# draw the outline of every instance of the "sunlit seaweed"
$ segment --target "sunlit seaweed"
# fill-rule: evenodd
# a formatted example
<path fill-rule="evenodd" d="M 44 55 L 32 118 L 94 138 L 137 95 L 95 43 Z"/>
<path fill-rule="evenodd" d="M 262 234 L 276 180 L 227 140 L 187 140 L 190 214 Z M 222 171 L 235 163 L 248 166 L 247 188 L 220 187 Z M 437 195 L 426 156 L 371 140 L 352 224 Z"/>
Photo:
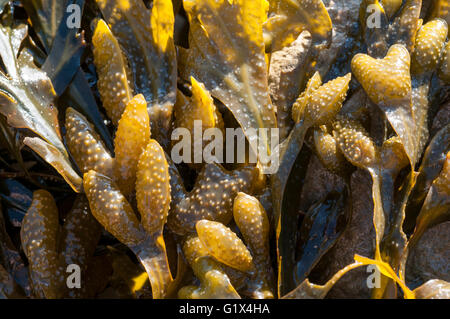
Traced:
<path fill-rule="evenodd" d="M 0 77 L 0 147 L 1 173 L 14 183 L 0 181 L 1 210 L 0 249 L 0 298 L 91 298 L 95 297 L 168 298 L 327 298 L 342 277 L 353 270 L 368 265 L 376 266 L 381 275 L 380 286 L 366 291 L 373 298 L 450 298 L 450 284 L 438 275 L 411 283 L 408 265 L 421 258 L 410 253 L 420 245 L 433 227 L 447 227 L 450 216 L 448 95 L 450 78 L 449 1 L 393 0 L 330 1 L 314 0 L 152 0 L 97 0 L 84 6 L 81 30 L 70 30 L 64 20 L 67 14 L 61 1 L 48 0 L 35 2 L 13 1 L 2 7 L 0 31 L 2 70 Z M 256 163 L 227 163 L 196 161 L 196 152 L 207 145 L 204 140 L 191 138 L 190 155 L 175 163 L 169 155 L 178 146 L 170 132 L 183 128 L 193 136 L 215 128 L 224 133 L 226 128 L 243 128 L 248 148 L 255 150 L 255 140 L 261 138 Z M 362 257 L 354 247 L 348 247 L 347 258 L 323 278 L 320 265 L 334 263 L 342 257 L 333 250 L 344 250 L 341 240 L 360 231 L 361 224 L 353 223 L 355 209 L 364 211 L 356 216 L 370 222 L 373 231 Z M 373 205 L 358 205 L 354 195 L 365 172 Z M 66 283 L 69 265 L 78 265 L 82 274 L 81 289 L 70 289 Z M 262 156 L 278 155 L 279 167 L 275 174 L 266 174 Z M 279 128 L 279 145 L 274 149 L 266 129 Z M 373 27 L 373 16 L 379 16 L 379 26 Z M 265 129 L 260 137 L 254 135 L 255 129 Z M 27 192 L 21 203 L 16 193 Z M 201 121 L 201 132 L 196 132 L 197 121 Z M 11 212 L 24 216 L 11 219 Z M 313 179 L 315 190 L 307 189 Z M 3 226 L 9 217 L 13 225 Z M 320 277 L 322 285 L 311 282 Z"/>

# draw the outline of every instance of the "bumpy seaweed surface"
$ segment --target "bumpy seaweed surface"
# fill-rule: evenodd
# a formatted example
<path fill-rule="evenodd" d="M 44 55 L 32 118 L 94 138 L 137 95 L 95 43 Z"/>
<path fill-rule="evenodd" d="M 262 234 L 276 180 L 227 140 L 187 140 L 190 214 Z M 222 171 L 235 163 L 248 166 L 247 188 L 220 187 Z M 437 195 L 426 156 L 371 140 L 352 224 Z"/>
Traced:
<path fill-rule="evenodd" d="M 0 1 L 0 294 L 0 298 L 232 298 L 387 298 L 450 298 L 450 98 L 450 0 L 76 0 L 80 17 L 70 16 L 69 0 Z"/>

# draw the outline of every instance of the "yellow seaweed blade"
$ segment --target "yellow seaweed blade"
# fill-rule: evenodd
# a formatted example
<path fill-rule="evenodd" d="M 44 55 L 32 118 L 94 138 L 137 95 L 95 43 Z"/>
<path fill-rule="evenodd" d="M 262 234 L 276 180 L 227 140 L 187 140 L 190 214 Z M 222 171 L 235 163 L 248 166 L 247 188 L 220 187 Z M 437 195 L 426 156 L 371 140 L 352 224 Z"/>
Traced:
<path fill-rule="evenodd" d="M 311 93 L 311 95 L 308 101 L 309 102 L 305 109 L 305 120 L 311 125 L 317 126 L 324 125 L 330 122 L 337 114 L 339 112 L 346 97 L 352 75 L 349 73 L 343 77 L 339 77 L 324 84 Z"/>
<path fill-rule="evenodd" d="M 115 184 L 113 180 L 92 170 L 84 174 L 83 181 L 84 189 L 89 202 L 89 205 L 92 213 L 99 223 L 108 231 L 120 241 L 129 247 L 133 247 L 143 242 L 145 234 L 131 206 Z"/>
<path fill-rule="evenodd" d="M 354 258 L 355 261 L 360 263 L 363 265 L 376 265 L 379 271 L 384 275 L 395 281 L 402 289 L 404 293 L 406 299 L 415 299 L 415 293 L 409 289 L 406 285 L 404 281 L 400 279 L 392 268 L 389 264 L 380 260 L 375 260 L 357 255 L 355 255 Z"/>
<path fill-rule="evenodd" d="M 211 256 L 212 256 L 224 264 L 233 268 L 246 272 L 252 271 L 254 268 L 252 256 L 244 244 L 241 239 L 239 239 L 235 233 L 221 223 L 207 220 L 201 220 L 196 223 L 196 229 L 199 237 Z"/>
<path fill-rule="evenodd" d="M 331 41 L 332 29 L 332 22 L 327 10 L 322 1 L 323 0 L 310 0 L 306 1 L 298 0 L 279 0 L 276 5 L 270 6 L 276 8 L 275 15 L 271 16 L 264 24 L 264 29 L 265 41 L 271 43 L 271 51 L 277 51 L 287 46 L 294 41 L 302 31 L 306 30 L 310 32 L 315 43 L 328 43 Z"/>
<path fill-rule="evenodd" d="M 96 0 L 101 11 L 127 58 L 133 77 L 132 81 L 135 92 L 143 94 L 148 104 L 153 137 L 166 146 L 170 138 L 169 133 L 173 108 L 176 98 L 177 67 L 175 46 L 173 41 L 174 19 L 172 0 L 154 0 L 151 12 L 147 8 L 142 0 Z"/>
<path fill-rule="evenodd" d="M 171 0 L 153 0 L 153 5 L 151 13 L 150 21 L 154 43 L 157 48 L 162 52 L 160 53 L 166 53 L 166 52 L 171 44 L 173 47 L 174 22 L 174 18 L 172 2 Z"/>
<path fill-rule="evenodd" d="M 352 71 L 355 76 L 371 99 L 374 103 L 378 104 L 382 103 L 387 104 L 406 98 L 411 91 L 410 62 L 410 57 L 408 52 L 403 45 L 392 45 L 384 59 L 376 59 L 364 54 L 358 54 L 354 56 L 351 63 Z"/>
<path fill-rule="evenodd" d="M 148 280 L 149 277 L 148 276 L 147 272 L 142 272 L 141 274 L 136 276 L 137 277 L 132 278 L 133 284 L 131 291 L 134 292 L 141 290 L 145 284 Z"/>
<path fill-rule="evenodd" d="M 94 127 L 87 120 L 83 115 L 70 107 L 66 111 L 66 136 L 67 144 L 71 154 L 82 173 L 86 173 L 91 169 L 110 177 L 112 176 L 113 168 L 113 159 L 109 153 L 100 137 L 95 131 Z"/>
<path fill-rule="evenodd" d="M 163 227 L 166 222 L 171 199 L 170 188 L 170 177 L 168 169 L 168 165 L 162 147 L 153 138 L 148 144 L 139 159 L 136 182 L 136 198 L 139 211 L 141 215 L 141 222 L 145 230 L 150 234 L 162 234 Z"/>
<path fill-rule="evenodd" d="M 387 15 L 390 20 L 400 8 L 402 4 L 402 0 L 381 0 L 382 5 L 385 10 Z"/>
<path fill-rule="evenodd" d="M 367 132 L 361 124 L 355 120 L 344 118 L 339 118 L 334 124 L 334 129 L 333 134 L 340 149 L 344 155 L 351 164 L 363 169 L 374 167 L 377 163 L 378 159 L 378 151 L 375 144 Z"/>
<path fill-rule="evenodd" d="M 99 77 L 98 82 L 98 88 L 102 99 L 103 105 L 106 110 L 108 115 L 116 126 L 128 102 L 132 97 L 132 91 L 128 83 L 126 64 L 124 59 L 118 42 L 107 25 L 104 20 L 98 20 L 92 40 L 93 45 L 94 61 L 97 71 Z"/>
<path fill-rule="evenodd" d="M 128 195 L 133 191 L 135 187 L 137 166 L 139 158 L 150 140 L 150 123 L 147 108 L 147 104 L 143 95 L 139 94 L 129 101 L 125 110 L 120 119 L 114 142 L 115 146 L 114 176 L 120 188 L 124 195 Z"/>
<path fill-rule="evenodd" d="M 194 121 L 198 120 L 201 121 L 202 127 L 204 129 L 218 127 L 223 128 L 223 123 L 221 115 L 215 107 L 213 99 L 203 83 L 198 82 L 194 77 L 191 77 L 192 89 L 192 96 L 189 101 L 182 96 L 181 95 L 177 102 L 174 109 L 175 117 L 175 127 L 186 128 L 193 133 Z"/>
<path fill-rule="evenodd" d="M 421 27 L 416 36 L 416 41 L 414 50 L 412 54 L 412 68 L 413 72 L 418 74 L 434 70 L 440 61 L 441 52 L 448 34 L 448 27 L 446 22 L 441 19 L 436 19 L 431 21 L 430 21 Z"/>
<path fill-rule="evenodd" d="M 298 124 L 303 117 L 304 111 L 306 107 L 313 92 L 319 88 L 322 84 L 322 80 L 320 74 L 316 71 L 313 76 L 309 79 L 305 89 L 300 95 L 297 99 L 292 108 L 292 119 Z"/>

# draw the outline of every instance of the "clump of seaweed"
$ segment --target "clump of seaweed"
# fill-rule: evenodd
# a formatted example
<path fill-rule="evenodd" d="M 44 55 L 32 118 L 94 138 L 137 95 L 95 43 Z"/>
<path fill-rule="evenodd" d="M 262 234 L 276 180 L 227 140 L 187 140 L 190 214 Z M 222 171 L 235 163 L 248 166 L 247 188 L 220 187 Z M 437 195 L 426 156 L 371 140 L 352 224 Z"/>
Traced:
<path fill-rule="evenodd" d="M 420 257 L 417 250 L 448 235 L 450 204 L 450 124 L 448 120 L 450 68 L 449 1 L 393 0 L 368 1 L 282 0 L 115 0 L 77 1 L 81 15 L 77 28 L 67 26 L 69 0 L 0 1 L 0 53 L 2 64 L 0 78 L 0 297 L 11 298 L 203 298 L 321 298 L 350 296 L 380 298 L 450 298 L 450 275 L 438 269 L 442 260 L 448 264 L 448 252 L 436 249 Z M 214 143 L 226 153 L 253 152 L 255 163 L 247 153 L 244 162 L 207 161 L 196 153 L 211 146 L 212 132 L 227 136 L 228 129 L 242 129 L 245 147 L 228 149 L 224 139 Z M 380 273 L 380 285 L 369 289 L 359 268 L 374 265 Z M 170 156 L 180 147 L 172 134 L 180 129 L 190 137 L 180 163 Z M 373 232 L 354 245 L 345 245 L 368 223 Z M 276 156 L 277 170 L 269 174 L 267 156 Z M 71 271 L 81 272 L 81 282 L 69 286 Z M 279 128 L 279 144 L 267 133 Z M 373 8 L 378 16 L 374 27 Z M 370 195 L 360 196 L 366 187 Z"/>

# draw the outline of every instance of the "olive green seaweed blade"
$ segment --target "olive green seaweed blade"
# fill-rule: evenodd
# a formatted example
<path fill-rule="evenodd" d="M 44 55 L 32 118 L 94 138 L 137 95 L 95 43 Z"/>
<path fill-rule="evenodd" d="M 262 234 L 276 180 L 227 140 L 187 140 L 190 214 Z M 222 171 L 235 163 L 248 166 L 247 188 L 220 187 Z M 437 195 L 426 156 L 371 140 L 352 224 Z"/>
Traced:
<path fill-rule="evenodd" d="M 449 184 L 450 176 L 450 150 L 447 154 L 442 170 L 437 178 L 433 182 L 426 197 L 420 213 L 416 221 L 416 227 L 414 233 L 410 239 L 409 246 L 415 245 L 426 230 L 440 223 L 450 220 L 450 182 Z"/>
<path fill-rule="evenodd" d="M 61 298 L 62 291 L 61 286 L 63 275 L 59 262 L 57 238 L 59 233 L 58 210 L 53 196 L 48 192 L 44 190 L 38 190 L 33 193 L 33 200 L 22 223 L 21 232 L 21 238 L 22 246 L 30 264 L 29 267 L 31 281 L 34 292 L 38 298 Z"/>
<path fill-rule="evenodd" d="M 25 140 L 28 146 L 34 150 L 59 172 L 75 191 L 80 191 L 81 187 L 80 177 L 74 172 L 61 136 L 58 118 L 58 113 L 55 103 L 56 95 L 52 84 L 46 73 L 37 68 L 30 53 L 24 50 L 19 54 L 20 47 L 28 33 L 27 25 L 10 26 L 8 20 L 12 17 L 8 15 L 0 29 L 0 54 L 7 74 L 0 73 L 0 111 L 6 118 L 11 127 L 29 129 L 39 136 L 39 138 L 33 137 L 33 140 Z"/>
<path fill-rule="evenodd" d="M 417 217 L 433 182 L 439 175 L 446 160 L 446 153 L 450 148 L 450 124 L 448 124 L 439 131 L 431 140 L 425 151 L 421 164 L 418 170 L 418 176 L 408 200 L 406 208 L 406 215 L 404 225 L 403 227 L 408 234 L 413 232 Z"/>
<path fill-rule="evenodd" d="M 409 52 L 413 51 L 416 40 L 417 32 L 421 22 L 420 17 L 421 12 L 422 8 L 422 3 L 426 1 L 418 0 L 406 0 L 389 27 L 388 34 L 388 44 L 390 45 L 399 44 L 403 45 L 407 48 Z"/>
<path fill-rule="evenodd" d="M 328 194 L 322 202 L 317 203 L 310 208 L 304 217 L 300 231 L 301 252 L 300 257 L 296 264 L 294 277 L 297 285 L 300 285 L 306 278 L 315 265 L 319 262 L 320 258 L 333 246 L 343 233 L 349 220 L 349 216 L 350 210 L 345 207 L 347 197 L 347 193 L 345 190 L 343 194 L 332 193 Z"/>

